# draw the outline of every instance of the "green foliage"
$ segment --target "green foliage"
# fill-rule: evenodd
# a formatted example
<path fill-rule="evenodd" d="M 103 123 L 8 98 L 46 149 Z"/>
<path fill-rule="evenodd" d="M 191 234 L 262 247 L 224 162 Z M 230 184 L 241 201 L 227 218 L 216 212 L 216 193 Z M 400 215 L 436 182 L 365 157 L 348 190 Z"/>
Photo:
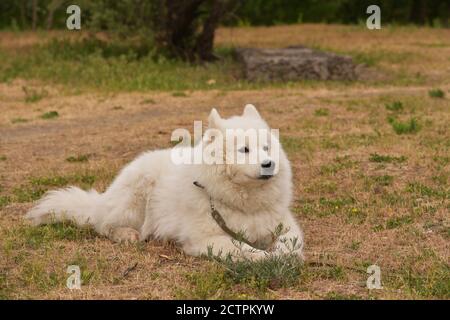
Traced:
<path fill-rule="evenodd" d="M 75 163 L 76 162 L 87 162 L 89 159 L 89 155 L 80 155 L 76 156 L 71 156 L 67 158 L 66 159 L 67 162 Z"/>
<path fill-rule="evenodd" d="M 45 113 L 44 113 L 39 117 L 46 120 L 57 118 L 59 115 L 60 114 L 56 111 L 50 111 Z"/>
<path fill-rule="evenodd" d="M 398 101 L 394 101 L 394 102 L 390 104 L 386 104 L 385 106 L 387 110 L 395 112 L 403 111 L 403 106 L 402 102 Z"/>
<path fill-rule="evenodd" d="M 407 216 L 395 217 L 388 219 L 386 223 L 386 229 L 392 229 L 397 228 L 404 225 L 409 224 L 410 224 L 414 221 L 412 217 L 408 215 Z"/>
<path fill-rule="evenodd" d="M 292 287 L 298 283 L 303 269 L 301 261 L 296 254 L 286 254 L 284 255 L 269 255 L 265 258 L 260 260 L 254 261 L 244 258 L 241 260 L 235 261 L 228 257 L 215 257 L 211 256 L 211 258 L 218 262 L 224 267 L 226 277 L 230 279 L 235 283 L 246 284 L 261 290 L 271 289 L 275 289 L 283 287 Z"/>
<path fill-rule="evenodd" d="M 226 16 L 225 23 L 242 26 L 255 25 L 269 25 L 311 22 L 340 23 L 351 23 L 356 24 L 367 18 L 366 10 L 369 5 L 376 4 L 382 8 L 383 16 L 383 23 L 407 23 L 428 24 L 435 27 L 448 25 L 450 7 L 447 0 L 434 0 L 424 1 L 404 0 L 400 1 L 382 0 L 375 2 L 368 0 L 344 0 L 328 1 L 306 0 L 301 1 L 283 0 L 247 0 L 241 1 L 237 9 Z M 140 1 L 136 0 L 121 0 L 117 1 L 109 0 L 79 0 L 75 3 L 82 9 L 82 29 L 90 29 L 111 30 L 123 35 L 145 36 L 150 40 L 154 34 L 154 28 L 150 28 L 154 19 L 159 17 L 163 22 L 164 13 L 160 9 L 163 0 Z M 5 28 L 15 31 L 31 28 L 33 18 L 31 1 L 2 0 L 0 4 L 0 29 Z M 37 16 L 36 24 L 37 28 L 65 28 L 67 19 L 66 8 L 71 2 L 64 0 L 42 0 L 37 2 Z M 211 7 L 203 6 L 202 11 L 211 11 Z"/>
<path fill-rule="evenodd" d="M 382 155 L 375 153 L 373 154 L 371 154 L 369 158 L 369 161 L 373 162 L 382 163 L 402 163 L 406 161 L 408 159 L 404 156 L 401 156 L 399 157 L 387 155 Z"/>
<path fill-rule="evenodd" d="M 407 134 L 412 134 L 416 133 L 420 131 L 421 127 L 417 119 L 416 118 L 412 118 L 407 121 L 399 121 L 392 117 L 388 117 L 388 121 L 392 126 L 394 130 L 398 135 Z"/>
<path fill-rule="evenodd" d="M 328 116 L 329 114 L 329 110 L 325 108 L 320 108 L 316 110 L 315 110 L 314 114 L 316 115 L 314 116 Z"/>
<path fill-rule="evenodd" d="M 351 23 L 356 24 L 367 19 L 366 9 L 369 5 L 376 4 L 382 8 L 382 15 L 383 23 L 413 23 L 422 24 L 426 23 L 430 25 L 437 26 L 448 23 L 450 7 L 448 1 L 444 0 L 417 1 L 411 0 L 394 1 L 388 0 L 380 0 L 375 2 L 370 0 L 344 0 L 328 1 L 306 0 L 301 1 L 283 0 L 274 0 L 270 1 L 262 0 L 246 0 L 236 12 L 237 20 L 237 24 L 244 25 L 273 25 L 282 23 L 287 24 L 309 22 L 344 23 Z"/>
<path fill-rule="evenodd" d="M 429 96 L 433 98 L 444 98 L 445 96 L 445 94 L 443 90 L 439 89 L 433 89 L 429 91 Z"/>

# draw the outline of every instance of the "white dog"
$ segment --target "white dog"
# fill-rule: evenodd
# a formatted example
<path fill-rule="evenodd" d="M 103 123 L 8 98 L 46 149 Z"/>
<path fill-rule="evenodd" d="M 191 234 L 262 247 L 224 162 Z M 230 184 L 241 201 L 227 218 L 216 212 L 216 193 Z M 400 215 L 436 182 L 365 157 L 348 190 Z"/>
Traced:
<path fill-rule="evenodd" d="M 196 256 L 204 254 L 229 254 L 236 257 L 244 257 L 255 260 L 264 257 L 268 254 L 294 252 L 302 257 L 303 235 L 289 209 L 292 195 L 292 179 L 290 165 L 284 152 L 272 136 L 270 145 L 252 146 L 248 144 L 235 146 L 237 152 L 249 156 L 253 153 L 259 153 L 259 162 L 252 164 L 221 163 L 207 164 L 174 164 L 171 154 L 173 149 L 157 150 L 144 153 L 124 168 L 105 193 L 100 194 L 93 190 L 87 192 L 75 187 L 68 188 L 49 192 L 27 215 L 34 225 L 70 220 L 79 225 L 91 225 L 99 233 L 115 241 L 143 241 L 149 238 L 176 241 L 187 254 Z M 214 108 L 209 115 L 209 128 L 221 132 L 231 129 L 270 129 L 253 105 L 247 105 L 242 115 L 223 120 Z M 205 133 L 201 142 L 191 149 L 195 151 L 213 142 L 211 136 Z M 278 164 L 269 158 L 269 148 L 279 147 Z M 274 231 L 281 226 L 285 232 L 274 237 Z M 269 173 L 261 174 L 263 168 L 269 168 Z M 288 242 L 296 243 L 290 248 Z"/>

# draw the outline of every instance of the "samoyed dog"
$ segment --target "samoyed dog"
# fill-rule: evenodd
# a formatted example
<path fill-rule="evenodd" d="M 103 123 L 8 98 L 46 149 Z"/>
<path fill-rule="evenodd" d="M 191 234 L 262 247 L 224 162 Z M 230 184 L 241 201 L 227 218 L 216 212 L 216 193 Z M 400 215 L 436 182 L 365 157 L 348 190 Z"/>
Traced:
<path fill-rule="evenodd" d="M 206 254 L 227 255 L 255 260 L 274 254 L 293 253 L 302 258 L 303 235 L 289 208 L 292 195 L 292 178 L 290 164 L 276 137 L 270 134 L 270 129 L 253 105 L 246 105 L 242 115 L 225 119 L 214 109 L 210 112 L 208 129 L 196 145 L 186 147 L 182 150 L 195 152 L 210 147 L 213 143 L 222 142 L 216 150 L 222 160 L 232 151 L 245 160 L 249 160 L 253 154 L 256 161 L 222 161 L 194 163 L 177 163 L 173 160 L 174 149 L 156 150 L 143 153 L 124 168 L 105 192 L 100 194 L 93 190 L 86 192 L 76 187 L 72 187 L 48 192 L 26 216 L 35 225 L 46 224 L 61 221 L 71 221 L 78 225 L 90 225 L 100 234 L 118 242 L 144 241 L 150 239 L 176 242 L 186 254 L 196 256 Z M 248 129 L 268 132 L 266 141 L 262 143 L 250 143 L 248 138 L 239 139 Z M 238 138 L 225 141 L 229 130 L 238 132 Z M 277 158 L 271 156 L 270 149 L 277 150 Z"/>

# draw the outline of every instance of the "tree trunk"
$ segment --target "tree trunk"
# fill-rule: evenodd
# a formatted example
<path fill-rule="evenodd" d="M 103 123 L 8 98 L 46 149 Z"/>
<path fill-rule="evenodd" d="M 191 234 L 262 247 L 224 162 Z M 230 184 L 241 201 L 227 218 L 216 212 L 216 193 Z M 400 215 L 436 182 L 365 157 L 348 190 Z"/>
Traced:
<path fill-rule="evenodd" d="M 38 4 L 38 0 L 33 0 L 32 3 L 32 30 L 36 30 L 37 24 L 37 16 Z"/>
<path fill-rule="evenodd" d="M 411 20 L 415 23 L 422 25 L 426 23 L 426 17 L 427 9 L 425 1 L 421 0 L 414 0 L 412 4 L 410 15 Z"/>
<path fill-rule="evenodd" d="M 49 31 L 52 28 L 53 24 L 54 14 L 57 9 L 62 5 L 63 1 L 64 0 L 52 0 L 49 4 L 47 8 L 48 9 L 48 13 L 46 27 Z"/>
<path fill-rule="evenodd" d="M 197 37 L 195 46 L 194 50 L 196 55 L 200 60 L 207 61 L 215 60 L 216 58 L 213 53 L 213 49 L 215 32 L 223 15 L 227 12 L 227 6 L 232 1 L 220 0 L 214 1 L 214 2 L 208 17 L 204 20 L 203 27 L 201 34 Z"/>
<path fill-rule="evenodd" d="M 27 27 L 26 10 L 26 0 L 22 0 L 20 3 L 20 15 L 21 25 L 22 29 L 25 29 Z"/>

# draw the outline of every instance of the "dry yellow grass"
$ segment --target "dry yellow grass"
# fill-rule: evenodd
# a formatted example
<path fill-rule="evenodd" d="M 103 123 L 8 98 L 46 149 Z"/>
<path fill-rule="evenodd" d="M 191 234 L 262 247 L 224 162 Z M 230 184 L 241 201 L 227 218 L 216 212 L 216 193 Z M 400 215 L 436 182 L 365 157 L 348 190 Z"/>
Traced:
<path fill-rule="evenodd" d="M 369 32 L 355 27 L 306 25 L 288 27 L 228 29 L 220 30 L 217 41 L 219 45 L 278 46 L 302 44 L 322 47 L 338 51 L 392 54 L 399 59 L 380 57 L 380 63 L 374 67 L 384 70 L 404 69 L 408 77 L 417 72 L 423 73 L 423 81 L 413 85 L 378 86 L 367 83 L 341 85 L 323 84 L 235 91 L 214 90 L 189 92 L 187 96 L 177 97 L 168 92 L 126 93 L 89 92 L 75 95 L 61 93 L 60 87 L 22 79 L 0 84 L 0 282 L 0 298 L 100 299 L 241 298 L 309 299 L 318 298 L 377 298 L 381 299 L 434 298 L 449 298 L 450 206 L 450 131 L 450 100 L 428 97 L 428 91 L 437 86 L 450 96 L 450 35 L 448 30 L 405 28 Z M 306 266 L 296 285 L 288 288 L 261 288 L 253 283 L 228 283 L 220 267 L 206 260 L 184 256 L 174 245 L 151 242 L 134 246 L 114 244 L 86 230 L 78 230 L 70 226 L 34 228 L 27 226 L 22 216 L 32 204 L 31 200 L 47 189 L 70 183 L 91 185 L 100 191 L 104 190 L 121 167 L 145 150 L 170 146 L 170 132 L 179 127 L 192 129 L 193 120 L 205 120 L 212 105 L 226 116 L 240 113 L 245 103 L 254 103 L 272 126 L 279 129 L 294 170 L 295 198 L 292 208 L 304 230 L 306 241 L 306 261 L 330 263 L 335 267 Z M 65 288 L 66 269 L 69 264 L 80 264 L 85 282 L 80 292 Z M 399 136 L 387 120 L 390 115 L 402 121 L 417 117 L 421 131 Z M 368 290 L 365 286 L 367 265 L 381 266 L 383 290 Z M 48 92 L 45 97 L 33 103 L 25 103 L 24 86 Z M 402 101 L 403 111 L 389 111 L 384 105 Z M 56 110 L 60 116 L 48 120 L 40 118 L 43 113 Z M 66 158 L 87 155 L 87 161 L 69 162 Z"/>

